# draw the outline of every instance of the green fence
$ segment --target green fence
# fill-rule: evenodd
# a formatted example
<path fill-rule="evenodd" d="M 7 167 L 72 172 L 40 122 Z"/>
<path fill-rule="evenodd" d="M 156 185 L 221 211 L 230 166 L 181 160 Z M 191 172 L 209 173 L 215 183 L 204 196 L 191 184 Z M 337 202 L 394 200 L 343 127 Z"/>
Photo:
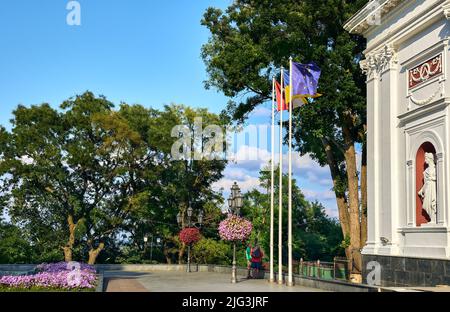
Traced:
<path fill-rule="evenodd" d="M 346 259 L 336 258 L 335 257 L 334 262 L 329 262 L 313 261 L 315 262 L 301 260 L 297 263 L 299 275 L 303 276 L 316 278 L 328 280 L 348 280 L 349 276 L 348 271 L 348 262 Z"/>

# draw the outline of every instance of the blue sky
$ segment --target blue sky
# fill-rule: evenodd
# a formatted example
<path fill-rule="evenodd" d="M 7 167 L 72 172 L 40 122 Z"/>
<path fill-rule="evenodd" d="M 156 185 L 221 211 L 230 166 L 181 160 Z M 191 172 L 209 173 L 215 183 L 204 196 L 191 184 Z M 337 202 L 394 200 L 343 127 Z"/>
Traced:
<path fill-rule="evenodd" d="M 0 8 L 0 123 L 8 128 L 12 110 L 19 104 L 30 105 L 46 102 L 56 107 L 64 100 L 87 90 L 103 95 L 117 104 L 122 101 L 132 104 L 137 103 L 158 108 L 171 103 L 184 104 L 195 107 L 206 107 L 213 112 L 219 113 L 229 100 L 215 90 L 205 90 L 203 84 L 206 77 L 205 67 L 200 56 L 200 48 L 208 39 L 208 30 L 200 25 L 202 15 L 208 6 L 226 8 L 233 0 L 175 0 L 167 1 L 145 0 L 79 0 L 81 7 L 81 26 L 69 26 L 66 22 L 68 0 L 1 0 Z M 328 169 L 319 167 L 307 157 L 298 158 L 293 171 L 308 199 L 321 201 L 333 217 L 337 215 Z M 225 172 L 226 177 L 216 185 L 228 189 L 234 180 L 238 181 L 244 190 L 257 186 L 258 168 L 265 164 L 261 162 L 242 162 L 229 165 Z M 256 110 L 248 123 L 270 123 L 270 102 Z"/>

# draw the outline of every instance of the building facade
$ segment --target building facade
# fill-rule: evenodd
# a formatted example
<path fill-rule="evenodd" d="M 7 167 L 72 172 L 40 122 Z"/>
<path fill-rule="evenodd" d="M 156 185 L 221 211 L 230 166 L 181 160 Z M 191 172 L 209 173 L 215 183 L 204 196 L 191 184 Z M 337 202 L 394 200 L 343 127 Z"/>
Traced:
<path fill-rule="evenodd" d="M 346 23 L 345 28 L 349 33 L 363 35 L 368 40 L 364 58 L 359 64 L 367 76 L 368 208 L 368 240 L 363 252 L 363 277 L 367 277 L 379 265 L 381 269 L 381 286 L 430 286 L 450 283 L 450 130 L 450 61 L 449 37 L 450 33 L 450 0 L 377 0 L 370 2 Z"/>

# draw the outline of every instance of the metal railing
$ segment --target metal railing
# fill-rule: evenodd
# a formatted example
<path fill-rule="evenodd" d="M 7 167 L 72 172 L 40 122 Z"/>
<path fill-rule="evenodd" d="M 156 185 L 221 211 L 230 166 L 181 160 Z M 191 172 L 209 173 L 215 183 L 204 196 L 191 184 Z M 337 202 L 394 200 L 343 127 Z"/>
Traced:
<path fill-rule="evenodd" d="M 342 280 L 349 281 L 349 261 L 344 258 L 335 257 L 333 262 L 311 261 L 304 261 L 302 258 L 297 264 L 298 270 L 298 274 L 301 276 L 311 277 L 320 279 L 331 280 Z"/>

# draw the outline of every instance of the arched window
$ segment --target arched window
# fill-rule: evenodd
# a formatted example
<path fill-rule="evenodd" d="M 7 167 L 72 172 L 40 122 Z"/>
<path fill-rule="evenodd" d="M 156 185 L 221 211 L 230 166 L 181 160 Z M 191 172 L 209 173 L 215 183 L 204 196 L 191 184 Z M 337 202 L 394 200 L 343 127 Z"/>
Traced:
<path fill-rule="evenodd" d="M 436 150 L 432 143 L 428 142 L 424 142 L 419 148 L 416 157 L 416 225 L 419 226 L 430 222 L 431 218 L 423 208 L 422 200 L 418 193 L 424 185 L 424 172 L 427 167 L 425 163 L 425 153 L 431 153 L 436 155 Z"/>

